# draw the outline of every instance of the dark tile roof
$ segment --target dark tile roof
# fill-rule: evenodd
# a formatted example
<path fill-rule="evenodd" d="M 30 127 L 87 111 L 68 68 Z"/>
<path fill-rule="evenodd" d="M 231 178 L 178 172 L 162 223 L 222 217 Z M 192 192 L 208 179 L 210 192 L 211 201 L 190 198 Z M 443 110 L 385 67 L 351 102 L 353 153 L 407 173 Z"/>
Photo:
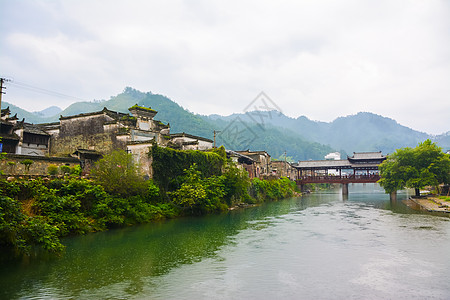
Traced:
<path fill-rule="evenodd" d="M 0 132 L 0 136 L 4 141 L 7 140 L 20 140 L 20 137 L 16 134 L 15 133 L 11 134 L 1 134 Z"/>
<path fill-rule="evenodd" d="M 9 108 L 9 106 L 5 109 L 1 109 L 1 111 L 0 115 L 2 116 L 9 115 L 11 112 Z"/>
<path fill-rule="evenodd" d="M 348 158 L 355 159 L 381 159 L 385 157 L 386 156 L 383 156 L 381 151 L 377 152 L 354 152 L 352 157 L 350 157 Z"/>
<path fill-rule="evenodd" d="M 27 123 L 23 123 L 22 127 L 23 127 L 24 132 L 30 133 L 32 134 L 43 135 L 48 136 L 49 134 L 42 130 L 39 126 L 32 124 Z"/>
<path fill-rule="evenodd" d="M 251 164 L 255 162 L 255 160 L 250 157 L 239 153 L 235 151 L 229 150 L 225 150 L 226 152 L 227 157 L 229 158 L 233 156 L 238 157 L 238 161 L 241 162 L 243 162 L 247 164 Z"/>
<path fill-rule="evenodd" d="M 179 137 L 186 137 L 199 140 L 210 142 L 214 142 L 211 140 L 206 138 L 193 135 L 189 134 L 182 132 L 184 133 L 178 133 L 170 134 L 170 137 L 174 138 Z"/>
<path fill-rule="evenodd" d="M 83 149 L 78 149 L 73 153 L 75 154 L 79 154 L 77 153 L 84 154 L 90 154 L 99 155 L 103 155 L 103 154 L 95 150 Z"/>
<path fill-rule="evenodd" d="M 105 108 L 101 111 L 87 113 L 83 113 L 75 115 L 69 116 L 60 116 L 60 120 L 70 119 L 75 118 L 90 116 L 105 114 L 117 120 L 123 117 L 124 116 L 129 116 L 129 114 L 122 113 L 120 112 L 112 111 L 104 107 Z"/>

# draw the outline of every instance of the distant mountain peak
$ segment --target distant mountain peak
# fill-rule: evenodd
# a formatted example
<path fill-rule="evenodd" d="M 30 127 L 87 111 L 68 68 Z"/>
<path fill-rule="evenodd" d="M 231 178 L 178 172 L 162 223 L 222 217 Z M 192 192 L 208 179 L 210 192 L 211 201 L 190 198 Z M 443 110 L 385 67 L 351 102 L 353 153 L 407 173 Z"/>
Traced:
<path fill-rule="evenodd" d="M 32 113 L 43 118 L 52 117 L 62 112 L 62 109 L 59 107 L 55 106 L 51 106 L 47 108 L 40 111 L 36 111 Z"/>

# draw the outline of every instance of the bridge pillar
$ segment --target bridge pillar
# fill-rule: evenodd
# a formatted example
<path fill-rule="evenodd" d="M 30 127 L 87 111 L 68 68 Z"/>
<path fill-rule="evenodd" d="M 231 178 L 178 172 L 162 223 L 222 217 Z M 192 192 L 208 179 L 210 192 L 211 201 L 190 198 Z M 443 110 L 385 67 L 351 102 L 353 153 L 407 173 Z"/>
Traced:
<path fill-rule="evenodd" d="M 348 183 L 343 183 L 342 186 L 342 194 L 344 195 L 348 195 Z"/>
<path fill-rule="evenodd" d="M 304 193 L 306 190 L 305 185 L 303 184 L 301 184 L 300 187 L 301 192 Z"/>

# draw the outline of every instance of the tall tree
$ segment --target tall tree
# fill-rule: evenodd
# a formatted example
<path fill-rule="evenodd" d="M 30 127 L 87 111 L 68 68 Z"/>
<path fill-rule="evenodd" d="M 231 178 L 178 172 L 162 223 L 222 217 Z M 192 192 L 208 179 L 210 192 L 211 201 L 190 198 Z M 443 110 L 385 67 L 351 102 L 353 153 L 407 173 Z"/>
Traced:
<path fill-rule="evenodd" d="M 91 171 L 91 175 L 94 177 L 95 181 L 104 187 L 105 191 L 114 194 L 124 196 L 136 195 L 145 193 L 147 186 L 143 177 L 140 173 L 140 167 L 133 159 L 132 155 L 122 150 L 116 150 L 99 160 Z"/>
<path fill-rule="evenodd" d="M 398 149 L 392 154 L 379 166 L 381 178 L 379 182 L 381 186 L 385 188 L 386 192 L 389 193 L 405 188 L 405 187 L 414 188 L 417 196 L 420 195 L 420 189 L 426 186 L 437 186 L 441 183 L 450 183 L 450 156 L 444 153 L 440 147 L 428 140 L 426 140 L 415 148 L 406 148 Z"/>

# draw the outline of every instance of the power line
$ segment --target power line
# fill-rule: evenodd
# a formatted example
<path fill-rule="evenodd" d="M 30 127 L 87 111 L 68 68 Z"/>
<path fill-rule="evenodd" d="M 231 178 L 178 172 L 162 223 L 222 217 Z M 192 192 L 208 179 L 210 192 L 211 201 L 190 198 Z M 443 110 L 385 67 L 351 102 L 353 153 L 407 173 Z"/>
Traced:
<path fill-rule="evenodd" d="M 14 80 L 15 81 L 10 81 L 9 84 L 18 88 L 27 90 L 39 93 L 57 97 L 62 98 L 66 98 L 73 99 L 81 101 L 87 101 L 87 100 L 77 97 L 69 95 L 54 91 L 37 87 L 21 82 L 16 81 Z"/>

